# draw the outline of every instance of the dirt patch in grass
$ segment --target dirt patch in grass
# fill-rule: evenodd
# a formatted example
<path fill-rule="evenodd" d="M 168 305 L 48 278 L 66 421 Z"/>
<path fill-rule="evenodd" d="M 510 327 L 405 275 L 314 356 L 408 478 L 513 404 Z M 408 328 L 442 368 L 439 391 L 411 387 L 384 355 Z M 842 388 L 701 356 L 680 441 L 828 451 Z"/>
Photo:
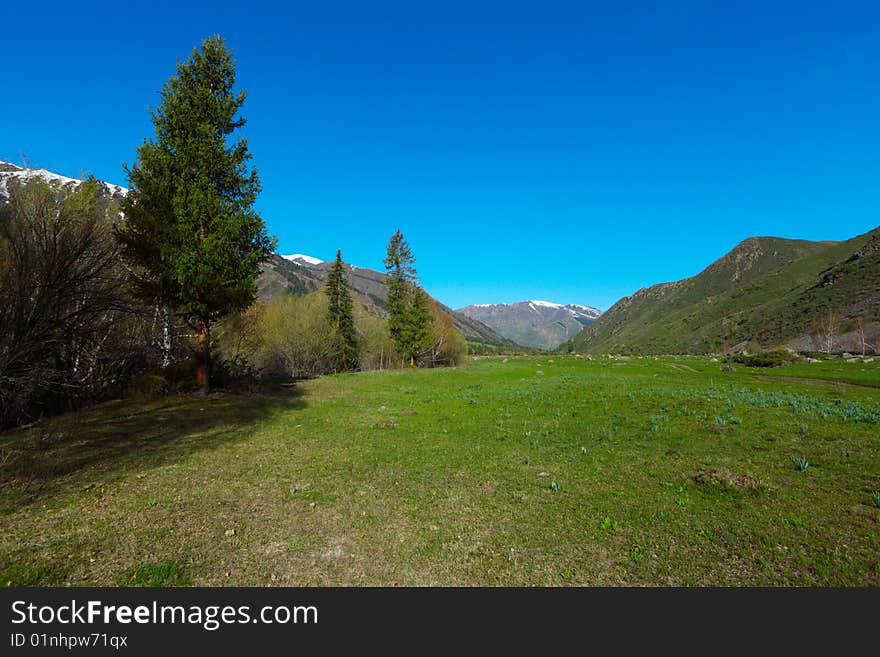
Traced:
<path fill-rule="evenodd" d="M 710 484 L 721 485 L 733 488 L 751 490 L 756 490 L 763 489 L 766 485 L 761 481 L 748 475 L 740 474 L 736 474 L 724 468 L 720 468 L 709 471 L 699 471 L 693 474 L 691 478 L 696 484 Z"/>
<path fill-rule="evenodd" d="M 698 373 L 698 371 L 691 367 L 686 365 L 674 363 L 666 363 L 664 364 L 678 371 L 683 371 L 695 373 Z"/>

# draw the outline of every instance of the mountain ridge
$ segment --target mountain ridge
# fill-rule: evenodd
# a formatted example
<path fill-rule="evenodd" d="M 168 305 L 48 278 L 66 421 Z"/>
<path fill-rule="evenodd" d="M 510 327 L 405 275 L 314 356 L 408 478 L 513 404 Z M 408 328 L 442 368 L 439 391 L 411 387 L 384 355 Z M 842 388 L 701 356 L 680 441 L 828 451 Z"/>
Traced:
<path fill-rule="evenodd" d="M 587 325 L 602 315 L 601 311 L 595 308 L 578 304 L 562 304 L 540 300 L 528 300 L 507 304 L 473 304 L 460 308 L 457 312 L 483 323 L 504 337 L 526 347 L 541 349 L 554 349 L 566 340 L 576 335 Z"/>
<path fill-rule="evenodd" d="M 8 194 L 7 184 L 11 180 L 25 181 L 34 177 L 38 177 L 48 182 L 55 183 L 72 191 L 77 189 L 86 181 L 83 179 L 73 178 L 56 173 L 44 168 L 23 167 L 0 160 L 0 196 L 6 198 Z M 125 187 L 104 181 L 98 180 L 102 195 L 118 200 L 125 196 L 129 190 Z"/>
<path fill-rule="evenodd" d="M 766 236 L 747 238 L 694 276 L 643 288 L 615 303 L 601 318 L 563 345 L 563 349 L 590 351 L 628 351 L 650 353 L 701 353 L 727 350 L 750 343 L 752 349 L 768 347 L 788 347 L 803 350 L 818 349 L 814 333 L 825 316 L 837 314 L 841 321 L 840 334 L 846 334 L 860 321 L 869 324 L 869 333 L 873 335 L 880 311 L 880 249 L 870 246 L 880 242 L 879 227 L 844 241 L 809 241 Z"/>

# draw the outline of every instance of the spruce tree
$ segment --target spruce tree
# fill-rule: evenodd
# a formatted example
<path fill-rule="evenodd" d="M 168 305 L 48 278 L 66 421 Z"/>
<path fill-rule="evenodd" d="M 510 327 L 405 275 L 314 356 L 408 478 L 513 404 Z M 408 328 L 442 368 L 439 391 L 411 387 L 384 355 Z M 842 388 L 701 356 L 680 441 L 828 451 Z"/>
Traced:
<path fill-rule="evenodd" d="M 407 345 L 407 328 L 410 296 L 417 280 L 416 271 L 414 264 L 415 260 L 412 251 L 399 228 L 391 237 L 387 249 L 387 255 L 384 261 L 387 276 L 384 282 L 387 292 L 389 312 L 388 317 L 388 330 L 400 358 L 405 359 L 408 352 Z"/>
<path fill-rule="evenodd" d="M 412 365 L 418 363 L 430 346 L 432 339 L 433 318 L 426 293 L 419 286 L 413 286 L 408 301 L 405 326 L 403 330 L 404 358 Z"/>
<path fill-rule="evenodd" d="M 418 285 L 413 252 L 399 229 L 392 235 L 387 248 L 387 256 L 384 260 L 387 276 L 384 282 L 388 293 L 389 316 L 388 321 L 388 330 L 400 358 L 413 364 L 419 359 L 430 342 L 431 336 L 432 318 L 427 296 Z"/>
<path fill-rule="evenodd" d="M 204 394 L 210 390 L 210 331 L 212 323 L 228 313 L 246 308 L 255 300 L 259 265 L 269 257 L 274 246 L 258 213 L 251 208 L 261 188 L 256 169 L 248 166 L 251 156 L 245 138 L 229 143 L 230 134 L 245 124 L 245 118 L 237 116 L 245 100 L 245 91 L 234 92 L 235 64 L 230 51 L 218 35 L 204 40 L 187 61 L 178 63 L 176 71 L 160 91 L 161 105 L 151 113 L 156 135 L 152 141 L 145 140 L 137 150 L 137 162 L 127 170 L 130 190 L 122 205 L 125 219 L 116 233 L 134 273 L 136 290 L 147 303 L 169 306 L 199 332 L 200 354 L 200 381 Z"/>
<path fill-rule="evenodd" d="M 329 273 L 325 288 L 325 292 L 329 298 L 328 317 L 329 324 L 334 333 L 335 343 L 335 350 L 334 359 L 338 370 L 355 370 L 358 366 L 358 360 L 359 342 L 355 325 L 354 312 L 354 305 L 349 291 L 340 249 L 338 249 L 335 262 Z"/>

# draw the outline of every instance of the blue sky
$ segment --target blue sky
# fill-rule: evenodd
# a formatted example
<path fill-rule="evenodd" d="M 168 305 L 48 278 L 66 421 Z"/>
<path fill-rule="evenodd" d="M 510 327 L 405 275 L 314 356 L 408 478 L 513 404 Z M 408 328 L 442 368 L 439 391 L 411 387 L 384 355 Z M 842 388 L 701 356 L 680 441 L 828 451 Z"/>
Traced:
<path fill-rule="evenodd" d="M 301 252 L 329 260 L 340 247 L 347 262 L 379 269 L 389 235 L 400 226 L 415 251 L 421 280 L 429 292 L 451 306 L 538 298 L 605 308 L 641 287 L 694 274 L 750 235 L 772 235 L 810 239 L 845 239 L 880 225 L 880 4 L 873 2 L 474 2 L 110 3 L 9 3 L 1 9 L 4 62 L 0 92 L 0 158 L 77 176 L 85 172 L 125 185 L 122 167 L 151 129 L 147 107 L 158 103 L 157 90 L 206 35 L 222 34 L 237 57 L 239 86 L 248 91 L 245 130 L 264 188 L 257 205 L 283 253 Z"/>

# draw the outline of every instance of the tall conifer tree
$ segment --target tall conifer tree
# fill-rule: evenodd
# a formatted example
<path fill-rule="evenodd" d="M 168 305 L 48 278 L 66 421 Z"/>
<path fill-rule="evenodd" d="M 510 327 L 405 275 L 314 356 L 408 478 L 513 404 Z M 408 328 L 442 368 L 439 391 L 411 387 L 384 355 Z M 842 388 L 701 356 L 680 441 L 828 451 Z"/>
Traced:
<path fill-rule="evenodd" d="M 405 358 L 405 337 L 408 309 L 408 301 L 411 290 L 417 280 L 413 254 L 401 231 L 397 229 L 390 239 L 384 261 L 387 276 L 384 282 L 387 291 L 389 312 L 388 319 L 388 330 L 400 358 Z"/>
<path fill-rule="evenodd" d="M 431 314 L 424 294 L 419 287 L 415 266 L 415 256 L 399 228 L 391 237 L 387 249 L 387 255 L 384 260 L 387 276 L 384 283 L 387 289 L 389 310 L 388 330 L 400 358 L 414 365 L 424 347 L 424 333 L 430 333 Z"/>
<path fill-rule="evenodd" d="M 336 353 L 335 358 L 338 370 L 355 370 L 358 366 L 358 357 L 359 345 L 354 316 L 354 305 L 349 291 L 340 249 L 338 249 L 335 262 L 328 275 L 325 291 L 329 299 L 328 318 L 331 329 L 335 332 Z"/>
<path fill-rule="evenodd" d="M 433 318 L 426 293 L 419 286 L 414 286 L 409 296 L 406 317 L 403 334 L 404 338 L 404 359 L 413 364 L 417 364 L 431 344 L 432 338 Z"/>
<path fill-rule="evenodd" d="M 245 100 L 245 91 L 234 92 L 235 64 L 230 51 L 218 35 L 204 40 L 187 61 L 178 63 L 176 72 L 160 90 L 161 104 L 151 115 L 155 130 L 154 141 L 146 141 L 137 149 L 137 161 L 128 171 L 130 191 L 123 203 L 124 221 L 117 232 L 124 254 L 133 267 L 136 289 L 145 301 L 170 306 L 199 331 L 201 361 L 199 382 L 205 394 L 210 390 L 210 332 L 212 323 L 228 313 L 245 308 L 255 300 L 259 265 L 269 257 L 274 246 L 258 213 L 251 208 L 261 189 L 257 171 L 248 165 L 251 157 L 245 138 L 229 143 L 229 136 L 246 122 L 237 115 Z"/>

